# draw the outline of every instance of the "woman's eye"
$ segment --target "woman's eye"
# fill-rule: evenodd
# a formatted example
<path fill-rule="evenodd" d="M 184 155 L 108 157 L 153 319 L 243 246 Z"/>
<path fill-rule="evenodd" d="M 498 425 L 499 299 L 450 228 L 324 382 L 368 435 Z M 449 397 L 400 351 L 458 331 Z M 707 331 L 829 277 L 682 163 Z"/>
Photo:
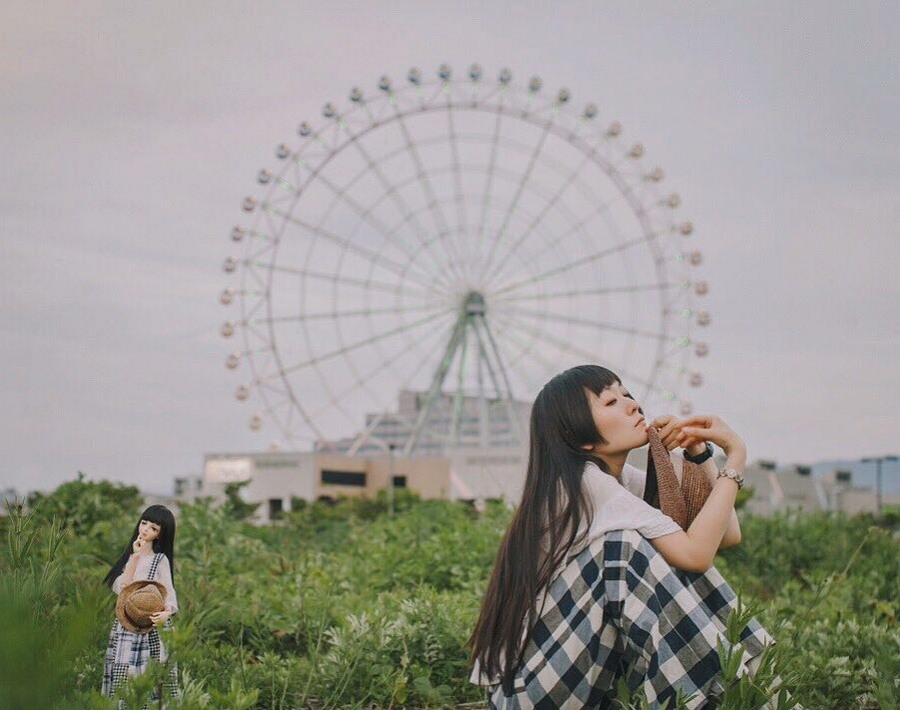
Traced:
<path fill-rule="evenodd" d="M 606 405 L 606 406 L 610 406 L 616 403 L 616 399 L 611 399 L 613 400 L 608 401 Z"/>

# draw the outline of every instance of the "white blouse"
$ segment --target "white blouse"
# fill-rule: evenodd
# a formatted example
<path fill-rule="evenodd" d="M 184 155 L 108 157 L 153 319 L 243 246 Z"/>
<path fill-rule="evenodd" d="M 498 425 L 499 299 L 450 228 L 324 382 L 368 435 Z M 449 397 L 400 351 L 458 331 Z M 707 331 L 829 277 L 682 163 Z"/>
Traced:
<path fill-rule="evenodd" d="M 637 530 L 646 540 L 681 531 L 681 527 L 671 518 L 644 501 L 643 497 L 646 480 L 646 472 L 626 463 L 618 480 L 613 476 L 604 472 L 596 463 L 586 462 L 581 485 L 591 502 L 593 513 L 589 521 L 582 521 L 579 533 L 587 526 L 587 533 L 579 549 L 583 549 L 594 540 L 613 530 Z M 485 678 L 481 676 L 479 663 L 476 659 L 469 679 L 474 684 L 487 685 L 499 682 L 499 678 Z M 546 588 L 538 596 L 535 609 L 542 609 L 547 592 Z M 555 579 L 565 566 L 565 560 L 562 565 L 550 578 Z M 567 557 L 573 557 L 579 550 L 570 550 Z M 680 473 L 680 466 L 673 460 L 676 465 L 676 472 Z"/>
<path fill-rule="evenodd" d="M 168 558 L 163 555 L 157 568 L 155 580 L 163 585 L 166 590 L 166 605 L 170 607 L 173 613 L 177 612 L 178 606 L 176 594 L 174 589 L 170 566 Z M 132 581 L 145 580 L 149 578 L 150 570 L 154 558 L 154 554 L 140 554 Z M 124 572 L 113 581 L 112 590 L 117 596 L 123 587 Z"/>
<path fill-rule="evenodd" d="M 589 462 L 585 465 L 582 483 L 583 488 L 590 498 L 593 506 L 593 514 L 588 527 L 586 544 L 613 530 L 637 530 L 646 540 L 681 531 L 681 527 L 671 518 L 644 501 L 643 497 L 647 473 L 629 464 L 625 464 L 619 481 L 601 470 L 597 464 Z"/>

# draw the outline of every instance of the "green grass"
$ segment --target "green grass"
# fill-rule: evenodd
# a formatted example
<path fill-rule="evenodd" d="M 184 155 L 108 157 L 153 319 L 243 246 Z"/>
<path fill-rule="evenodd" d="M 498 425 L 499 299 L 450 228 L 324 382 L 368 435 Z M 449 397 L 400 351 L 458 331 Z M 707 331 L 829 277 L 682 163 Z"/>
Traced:
<path fill-rule="evenodd" d="M 481 515 L 467 505 L 402 496 L 391 518 L 383 499 L 309 505 L 273 526 L 254 527 L 235 519 L 235 509 L 215 510 L 205 503 L 185 507 L 179 515 L 176 551 L 176 583 L 181 609 L 167 643 L 181 673 L 183 696 L 167 708 L 438 707 L 481 701 L 480 691 L 469 683 L 464 643 L 470 633 L 496 547 L 510 514 L 502 505 L 492 505 Z M 900 635 L 897 624 L 900 541 L 893 530 L 866 517 L 790 514 L 770 518 L 742 517 L 743 543 L 719 556 L 717 565 L 779 642 L 768 673 L 785 681 L 795 700 L 810 708 L 895 708 L 900 680 Z M 9 640 L 0 645 L 0 698 L 12 707 L 111 707 L 98 693 L 106 638 L 113 616 L 114 596 L 99 583 L 134 525 L 134 510 L 110 507 L 117 490 L 80 479 L 42 501 L 35 516 L 2 520 L 3 553 L 0 557 L 0 626 Z M 752 708 L 762 689 L 737 682 L 722 708 Z M 141 707 L 156 676 L 152 673 L 129 690 L 128 707 Z M 67 516 L 77 511 L 77 525 Z M 639 697 L 629 707 L 642 707 Z"/>

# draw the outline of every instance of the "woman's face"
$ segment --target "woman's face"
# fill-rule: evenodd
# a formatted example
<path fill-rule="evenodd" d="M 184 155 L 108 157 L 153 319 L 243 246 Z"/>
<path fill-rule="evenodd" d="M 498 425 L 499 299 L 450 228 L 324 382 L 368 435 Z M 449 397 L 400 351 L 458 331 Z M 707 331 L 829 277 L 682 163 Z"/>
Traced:
<path fill-rule="evenodd" d="M 142 519 L 139 524 L 138 537 L 146 542 L 151 542 L 158 537 L 161 529 L 158 524 Z"/>
<path fill-rule="evenodd" d="M 638 404 L 621 384 L 615 383 L 597 395 L 589 390 L 587 394 L 594 422 L 605 443 L 592 446 L 591 451 L 598 456 L 625 454 L 632 449 L 645 445 L 648 441 L 644 419 Z"/>

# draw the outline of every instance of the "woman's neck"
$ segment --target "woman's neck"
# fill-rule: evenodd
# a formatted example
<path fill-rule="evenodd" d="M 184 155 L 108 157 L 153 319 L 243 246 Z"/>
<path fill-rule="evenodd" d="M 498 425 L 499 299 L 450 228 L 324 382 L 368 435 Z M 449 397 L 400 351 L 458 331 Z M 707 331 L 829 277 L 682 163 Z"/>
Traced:
<path fill-rule="evenodd" d="M 598 457 L 606 464 L 606 472 L 619 480 L 628 456 L 628 452 L 624 453 L 611 455 L 607 454 Z"/>

